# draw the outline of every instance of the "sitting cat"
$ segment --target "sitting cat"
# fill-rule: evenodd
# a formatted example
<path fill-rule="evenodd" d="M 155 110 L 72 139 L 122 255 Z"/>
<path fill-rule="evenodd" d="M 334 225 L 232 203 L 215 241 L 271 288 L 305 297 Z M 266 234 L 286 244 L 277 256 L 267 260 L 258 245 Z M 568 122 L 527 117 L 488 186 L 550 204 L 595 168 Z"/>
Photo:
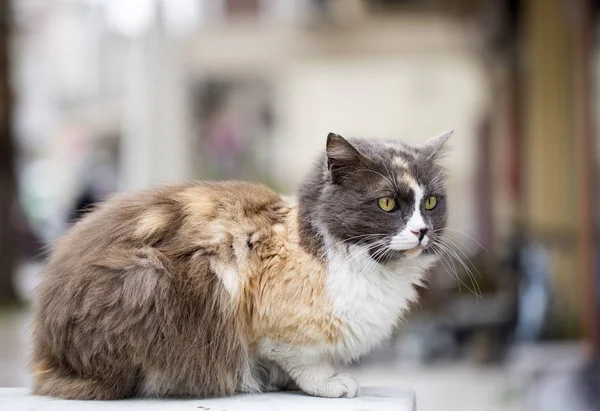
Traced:
<path fill-rule="evenodd" d="M 356 360 L 389 336 L 416 296 L 414 285 L 420 285 L 426 271 L 435 261 L 436 239 L 446 225 L 447 209 L 443 168 L 436 162 L 451 132 L 418 147 L 401 143 L 358 139 L 348 141 L 336 134 L 328 135 L 326 151 L 300 188 L 298 199 L 282 197 L 261 185 L 238 182 L 198 182 L 118 195 L 97 206 L 57 242 L 45 268 L 36 301 L 33 368 L 34 393 L 72 399 L 116 399 L 138 395 L 206 397 L 296 387 L 311 395 L 326 397 L 353 397 L 359 393 L 359 385 L 350 375 L 336 373 L 335 364 Z"/>

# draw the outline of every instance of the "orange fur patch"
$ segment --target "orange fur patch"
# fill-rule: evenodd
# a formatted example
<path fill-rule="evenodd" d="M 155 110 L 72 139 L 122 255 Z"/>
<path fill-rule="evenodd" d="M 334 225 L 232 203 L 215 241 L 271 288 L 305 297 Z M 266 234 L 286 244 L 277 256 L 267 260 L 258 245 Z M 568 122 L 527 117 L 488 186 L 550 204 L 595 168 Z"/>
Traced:
<path fill-rule="evenodd" d="M 402 157 L 398 156 L 397 156 L 393 158 L 393 164 L 398 167 L 401 168 L 407 169 L 408 168 L 408 164 Z"/>
<path fill-rule="evenodd" d="M 164 229 L 169 223 L 171 219 L 171 215 L 167 209 L 158 208 L 154 208 L 144 212 L 140 217 L 134 231 L 134 236 L 141 239 L 146 239 L 151 237 L 158 232 Z"/>
<path fill-rule="evenodd" d="M 256 244 L 256 252 L 251 254 L 249 268 L 246 273 L 248 279 L 240 306 L 250 325 L 250 343 L 256 343 L 261 339 L 271 339 L 299 346 L 310 346 L 324 343 L 335 344 L 339 338 L 340 321 L 332 315 L 332 305 L 326 293 L 326 269 L 324 262 L 305 252 L 298 244 L 297 221 L 297 209 L 289 208 L 284 224 L 274 225 L 264 239 Z"/>
<path fill-rule="evenodd" d="M 322 344 L 335 344 L 339 339 L 340 320 L 332 316 L 332 304 L 326 292 L 326 263 L 300 248 L 296 206 L 285 202 L 272 191 L 262 186 L 234 183 L 222 183 L 217 185 L 192 186 L 178 193 L 177 198 L 184 212 L 184 226 L 191 241 L 211 253 L 210 266 L 231 298 L 231 307 L 239 312 L 239 317 L 246 335 L 248 345 L 252 348 L 262 339 L 271 339 L 296 345 L 307 346 Z"/>

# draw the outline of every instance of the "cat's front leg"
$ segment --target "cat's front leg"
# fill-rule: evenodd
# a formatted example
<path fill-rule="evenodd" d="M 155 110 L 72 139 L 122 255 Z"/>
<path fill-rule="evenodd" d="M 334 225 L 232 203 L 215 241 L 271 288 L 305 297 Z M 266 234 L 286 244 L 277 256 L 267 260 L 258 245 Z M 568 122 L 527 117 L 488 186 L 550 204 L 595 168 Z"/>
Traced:
<path fill-rule="evenodd" d="M 305 393 L 315 396 L 332 398 L 345 397 L 356 397 L 359 393 L 359 383 L 352 377 L 346 374 L 337 373 L 330 360 L 316 349 L 297 347 L 287 344 L 268 341 L 261 345 L 261 355 L 270 360 L 276 362 Z"/>

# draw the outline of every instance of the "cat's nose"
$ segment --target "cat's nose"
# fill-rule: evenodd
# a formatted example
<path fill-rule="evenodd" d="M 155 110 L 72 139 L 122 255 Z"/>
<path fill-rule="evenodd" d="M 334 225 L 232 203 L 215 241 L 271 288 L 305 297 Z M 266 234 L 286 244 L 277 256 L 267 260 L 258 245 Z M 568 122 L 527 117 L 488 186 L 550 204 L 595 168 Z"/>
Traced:
<path fill-rule="evenodd" d="M 429 231 L 428 228 L 422 228 L 421 230 L 415 231 L 411 230 L 412 233 L 419 238 L 419 242 L 422 241 L 425 236 L 428 232 Z"/>

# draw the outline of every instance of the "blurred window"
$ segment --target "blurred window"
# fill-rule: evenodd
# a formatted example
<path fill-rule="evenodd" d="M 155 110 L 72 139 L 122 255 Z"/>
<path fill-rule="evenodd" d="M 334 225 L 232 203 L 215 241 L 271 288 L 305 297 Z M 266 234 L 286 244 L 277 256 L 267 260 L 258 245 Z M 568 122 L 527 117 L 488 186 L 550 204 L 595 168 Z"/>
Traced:
<path fill-rule="evenodd" d="M 228 16 L 247 15 L 257 15 L 260 10 L 260 0 L 225 0 L 225 11 Z"/>

